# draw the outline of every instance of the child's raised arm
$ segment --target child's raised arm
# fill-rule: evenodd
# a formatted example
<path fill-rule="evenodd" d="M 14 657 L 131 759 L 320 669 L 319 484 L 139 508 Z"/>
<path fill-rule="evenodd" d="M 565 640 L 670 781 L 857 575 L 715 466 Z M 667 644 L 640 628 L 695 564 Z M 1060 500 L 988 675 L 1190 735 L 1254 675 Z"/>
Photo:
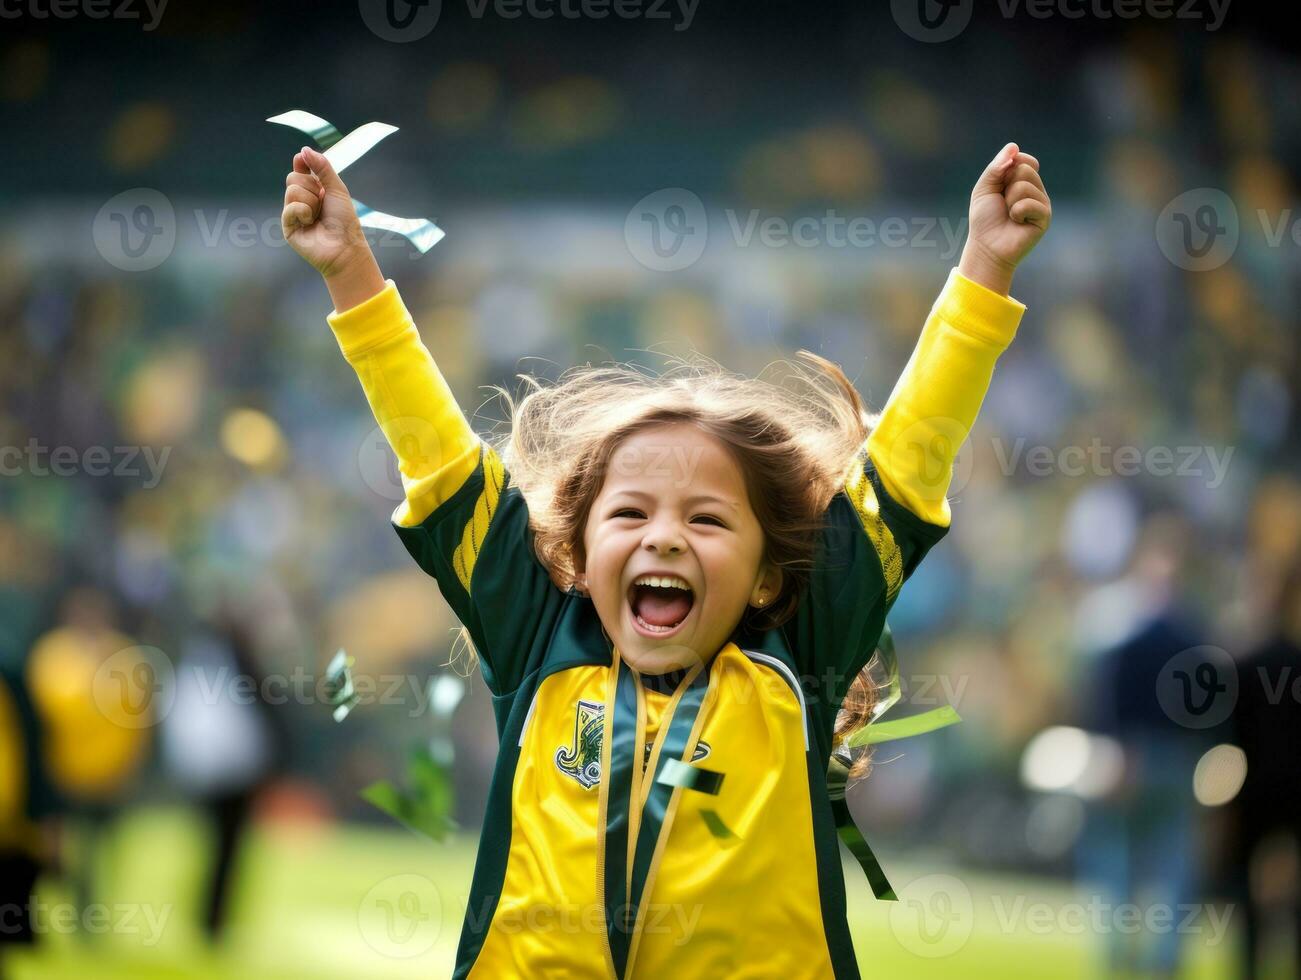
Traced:
<path fill-rule="evenodd" d="M 811 675 L 829 678 L 823 696 L 838 711 L 849 688 L 875 648 L 887 614 L 903 584 L 928 551 L 947 531 L 951 518 L 947 496 L 955 455 L 970 431 L 990 383 L 996 359 L 1011 342 L 1025 307 L 1007 296 L 1013 269 L 1044 233 L 1052 214 L 1035 159 L 1009 143 L 984 171 L 971 196 L 969 236 L 961 260 L 932 309 L 916 348 L 869 437 L 850 468 L 842 493 L 833 498 L 808 591 L 791 628 Z"/>
<path fill-rule="evenodd" d="M 1008 297 L 1014 268 L 1042 237 L 1051 219 L 1051 206 L 1039 172 L 1039 161 L 1010 142 L 990 163 L 972 190 L 968 238 L 959 264 L 931 311 L 916 348 L 867 443 L 867 451 L 887 492 L 928 524 L 948 527 L 951 517 L 947 496 L 955 456 L 969 433 L 990 384 L 995 362 L 1013 339 L 1025 306 Z"/>
<path fill-rule="evenodd" d="M 398 460 L 405 496 L 391 517 L 401 540 L 422 568 L 437 579 L 440 590 L 473 639 L 486 683 L 495 694 L 504 696 L 517 688 L 529 665 L 541 655 L 537 638 L 551 635 L 550 623 L 559 615 L 561 594 L 532 552 L 527 507 L 495 452 L 478 438 L 462 413 L 391 280 L 386 282 L 364 237 L 347 188 L 324 155 L 305 147 L 287 176 L 282 225 L 289 244 L 322 274 L 336 308 L 327 318 L 344 355 L 357 374 L 371 408 Z"/>
<path fill-rule="evenodd" d="M 326 156 L 306 147 L 294 157 L 294 170 L 287 175 L 282 227 L 291 246 L 322 274 L 336 309 L 328 318 L 343 353 L 357 373 L 375 417 L 397 457 L 406 495 L 393 520 L 401 526 L 416 526 L 462 486 L 476 466 L 481 443 L 465 419 L 394 286 L 383 278 L 356 216 L 350 193 Z"/>

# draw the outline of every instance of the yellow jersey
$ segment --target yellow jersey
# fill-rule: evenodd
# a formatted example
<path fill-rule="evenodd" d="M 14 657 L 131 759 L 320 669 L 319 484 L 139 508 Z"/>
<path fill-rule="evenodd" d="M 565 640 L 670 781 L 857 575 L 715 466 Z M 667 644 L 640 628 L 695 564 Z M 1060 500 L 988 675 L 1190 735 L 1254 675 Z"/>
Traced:
<path fill-rule="evenodd" d="M 475 644 L 493 700 L 499 747 L 454 974 L 456 978 L 859 977 L 847 922 L 842 864 L 826 781 L 835 718 L 849 687 L 872 654 L 899 588 L 950 524 L 947 490 L 954 456 L 974 421 L 998 356 L 1012 340 L 1024 307 L 954 272 L 927 319 L 915 353 L 827 511 L 813 570 L 795 616 L 776 630 L 736 633 L 709 663 L 659 679 L 642 677 L 610 646 L 590 599 L 557 587 L 533 551 L 526 502 L 496 453 L 478 438 L 462 415 L 393 284 L 362 304 L 328 319 L 398 459 L 406 496 L 393 515 L 394 527 L 411 555 L 433 578 Z"/>

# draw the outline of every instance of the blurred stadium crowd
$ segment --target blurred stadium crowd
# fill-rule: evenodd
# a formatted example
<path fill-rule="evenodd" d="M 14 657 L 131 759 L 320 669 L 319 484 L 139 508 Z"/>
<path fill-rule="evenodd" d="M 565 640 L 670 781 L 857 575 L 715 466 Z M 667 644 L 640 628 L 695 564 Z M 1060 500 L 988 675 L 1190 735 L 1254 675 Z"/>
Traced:
<path fill-rule="evenodd" d="M 391 240 L 377 248 L 461 402 L 486 432 L 499 415 L 484 386 L 609 356 L 651 364 L 691 348 L 748 374 L 804 346 L 842 363 L 872 406 L 882 405 L 955 255 L 939 231 L 904 246 L 771 245 L 736 234 L 749 215 L 959 221 L 970 181 L 1006 136 L 1040 157 L 1055 207 L 1054 231 L 1018 275 L 1013 293 L 1030 307 L 954 476 L 954 528 L 905 589 L 894 612 L 907 711 L 951 702 L 965 719 L 959 727 L 886 751 L 855 801 L 888 869 L 891 854 L 938 848 L 960 864 L 1104 880 L 1124 893 L 1140 877 L 1184 897 L 1297 894 L 1297 848 L 1260 829 L 1273 873 L 1243 880 L 1250 794 L 1294 808 L 1233 758 L 1195 787 L 1193 770 L 1215 744 L 1260 744 L 1257 701 L 1276 727 L 1263 752 L 1295 757 L 1297 699 L 1284 671 L 1301 644 L 1301 500 L 1297 244 L 1288 232 L 1301 151 L 1296 63 L 1262 43 L 1141 26 L 1075 47 L 1070 32 L 1032 33 L 1015 63 L 997 32 L 971 31 L 926 73 L 908 69 L 908 41 L 864 15 L 821 63 L 760 33 L 719 50 L 721 27 L 590 53 L 553 23 L 493 44 L 489 53 L 434 58 L 390 44 L 382 70 L 369 43 L 338 38 L 318 49 L 331 80 L 323 88 L 289 75 L 264 24 L 237 53 L 230 38 L 251 26 L 227 10 L 207 30 L 181 11 L 153 43 L 164 65 L 109 88 L 93 81 L 113 55 L 30 36 L 0 43 L 0 100 L 16 124 L 65 119 L 85 136 L 61 156 L 53 126 L 15 150 L 23 196 L 7 187 L 0 259 L 0 651 L 13 723 L 33 740 L 7 772 L 29 771 L 30 795 L 0 795 L 9 848 L 52 857 L 46 817 L 63 813 L 93 827 L 141 801 L 191 799 L 215 815 L 227 864 L 256 795 L 263 811 L 378 819 L 355 795 L 368 781 L 400 773 L 406 747 L 428 735 L 427 682 L 448 668 L 456 623 L 385 524 L 401 490 L 391 459 L 325 323 L 326 290 L 271 231 L 248 245 L 217 227 L 274 219 L 294 139 L 260 120 L 301 105 L 347 128 L 377 118 L 403 127 L 348 176 L 355 194 L 377 208 L 435 217 L 449 237 L 424 259 Z M 176 247 L 154 270 L 127 272 L 94 247 L 91 225 L 105 200 L 141 185 L 161 191 L 175 209 Z M 680 185 L 704 200 L 710 238 L 699 260 L 672 273 L 649 268 L 625 229 L 634 204 L 651 191 Z M 1171 257 L 1153 232 L 1164 209 L 1185 191 L 1210 187 L 1237 207 L 1237 249 L 1213 269 Z M 495 747 L 488 694 L 473 682 L 456 724 L 458 820 L 476 824 Z M 342 646 L 374 685 L 372 696 L 337 726 L 318 686 L 326 660 Z M 1205 720 L 1166 703 L 1177 670 L 1227 683 L 1224 665 L 1241 680 Z M 1089 785 L 1105 756 L 1041 737 L 1063 726 L 1115 740 L 1129 761 L 1121 775 Z M 1284 688 L 1265 704 L 1253 655 L 1272 642 Z M 1168 848 L 1149 871 L 1133 855 L 1160 838 Z M 881 56 L 854 64 L 852 40 L 873 42 Z M 220 680 L 185 688 L 195 664 Z"/>

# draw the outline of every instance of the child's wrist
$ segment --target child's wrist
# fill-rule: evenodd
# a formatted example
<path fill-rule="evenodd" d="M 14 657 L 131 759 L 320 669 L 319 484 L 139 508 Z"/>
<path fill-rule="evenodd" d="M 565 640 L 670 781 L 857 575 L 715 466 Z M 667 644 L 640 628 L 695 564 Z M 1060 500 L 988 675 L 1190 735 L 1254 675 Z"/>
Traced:
<path fill-rule="evenodd" d="M 1009 296 L 1015 265 L 990 255 L 976 243 L 968 239 L 959 262 L 958 271 L 965 277 L 1003 296 Z"/>
<path fill-rule="evenodd" d="M 355 250 L 337 263 L 327 272 L 322 274 L 336 311 L 340 313 L 359 305 L 382 291 L 386 283 L 369 246 Z"/>

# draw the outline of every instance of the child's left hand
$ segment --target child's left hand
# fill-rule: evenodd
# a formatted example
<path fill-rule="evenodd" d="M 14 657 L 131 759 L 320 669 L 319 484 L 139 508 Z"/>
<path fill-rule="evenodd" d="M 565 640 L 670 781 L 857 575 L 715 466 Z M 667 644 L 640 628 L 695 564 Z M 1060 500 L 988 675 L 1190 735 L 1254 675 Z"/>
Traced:
<path fill-rule="evenodd" d="M 1008 293 L 1015 267 L 1035 246 L 1048 228 L 1051 220 L 1051 204 L 1039 173 L 1039 162 L 1034 156 L 1020 151 L 1016 143 L 1008 143 L 984 171 L 973 189 L 970 201 L 968 238 L 959 265 L 962 274 L 1003 295 Z"/>

